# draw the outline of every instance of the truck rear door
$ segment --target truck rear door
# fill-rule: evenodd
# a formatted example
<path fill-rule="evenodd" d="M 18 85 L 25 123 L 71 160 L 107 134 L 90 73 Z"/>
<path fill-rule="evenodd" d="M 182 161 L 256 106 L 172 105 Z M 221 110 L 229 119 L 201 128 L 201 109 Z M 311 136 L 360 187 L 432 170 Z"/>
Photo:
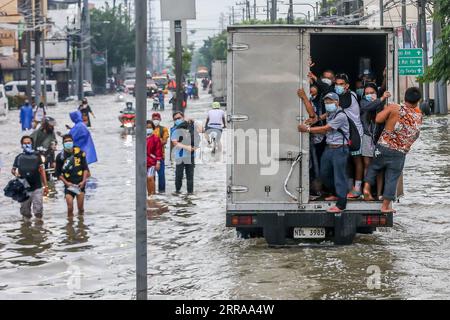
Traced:
<path fill-rule="evenodd" d="M 301 164 L 295 165 L 286 188 L 298 199 L 291 198 L 283 187 L 294 160 L 302 150 L 301 136 L 297 130 L 298 121 L 302 118 L 302 106 L 296 93 L 303 77 L 301 41 L 302 37 L 298 29 L 272 29 L 257 30 L 246 28 L 230 32 L 229 40 L 228 71 L 231 76 L 228 80 L 229 87 L 228 98 L 230 105 L 228 118 L 230 128 L 228 138 L 228 169 L 227 173 L 228 195 L 228 204 L 259 204 L 251 207 L 264 209 L 264 204 L 295 204 L 302 201 Z"/>

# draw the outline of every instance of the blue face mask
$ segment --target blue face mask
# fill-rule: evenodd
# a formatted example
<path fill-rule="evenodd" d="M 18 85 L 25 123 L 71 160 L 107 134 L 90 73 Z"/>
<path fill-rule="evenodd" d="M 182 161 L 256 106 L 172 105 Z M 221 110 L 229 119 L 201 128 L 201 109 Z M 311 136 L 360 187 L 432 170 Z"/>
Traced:
<path fill-rule="evenodd" d="M 373 98 L 371 94 L 367 94 L 369 95 L 365 95 L 364 98 L 368 101 L 370 102 L 373 101 Z"/>
<path fill-rule="evenodd" d="M 154 130 L 151 128 L 149 129 L 147 129 L 147 134 L 148 136 L 153 134 Z"/>
<path fill-rule="evenodd" d="M 33 151 L 32 144 L 23 144 L 22 147 L 25 153 L 33 153 Z"/>
<path fill-rule="evenodd" d="M 175 125 L 177 126 L 181 125 L 184 121 L 183 119 L 178 119 L 176 120 L 175 121 Z"/>
<path fill-rule="evenodd" d="M 336 111 L 337 109 L 337 108 L 336 104 L 332 103 L 333 104 L 325 104 L 326 111 L 329 113 L 332 113 Z"/>
<path fill-rule="evenodd" d="M 363 96 L 364 92 L 364 89 L 360 88 L 361 89 L 357 89 L 356 92 L 358 96 Z"/>
<path fill-rule="evenodd" d="M 74 146 L 73 142 L 65 142 L 63 145 L 64 149 L 67 150 L 72 150 Z"/>
<path fill-rule="evenodd" d="M 340 86 L 336 85 L 335 88 L 335 92 L 339 95 L 343 94 L 345 90 L 343 86 Z"/>

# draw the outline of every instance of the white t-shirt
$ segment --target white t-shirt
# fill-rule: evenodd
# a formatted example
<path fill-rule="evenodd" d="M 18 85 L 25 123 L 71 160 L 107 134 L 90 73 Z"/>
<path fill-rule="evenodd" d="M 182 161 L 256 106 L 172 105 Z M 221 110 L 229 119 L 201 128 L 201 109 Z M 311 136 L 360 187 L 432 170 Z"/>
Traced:
<path fill-rule="evenodd" d="M 42 108 L 37 108 L 37 110 L 35 112 L 35 120 L 39 122 L 41 122 L 45 115 L 44 109 Z"/>
<path fill-rule="evenodd" d="M 351 92 L 352 101 L 351 106 L 345 109 L 344 110 L 344 111 L 350 119 L 352 119 L 356 126 L 361 137 L 363 136 L 363 131 L 364 133 L 363 127 L 360 116 L 360 106 L 356 98 L 355 97 L 356 93 Z"/>
<path fill-rule="evenodd" d="M 223 125 L 223 120 L 222 120 L 225 115 L 225 112 L 221 109 L 213 109 L 208 111 L 208 115 L 209 119 L 208 126 L 209 127 L 217 129 L 222 129 Z"/>

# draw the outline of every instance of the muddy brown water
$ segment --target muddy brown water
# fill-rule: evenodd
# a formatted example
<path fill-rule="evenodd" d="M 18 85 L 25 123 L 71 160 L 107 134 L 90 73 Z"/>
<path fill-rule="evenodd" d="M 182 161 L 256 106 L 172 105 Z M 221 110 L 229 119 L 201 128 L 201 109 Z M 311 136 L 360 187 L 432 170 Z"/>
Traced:
<path fill-rule="evenodd" d="M 169 205 L 170 212 L 148 222 L 148 265 L 149 297 L 154 298 L 177 297 L 191 299 L 355 299 L 378 298 L 419 299 L 446 298 L 450 297 L 450 240 L 450 139 L 448 117 L 430 117 L 425 122 L 421 137 L 408 157 L 405 172 L 405 196 L 398 205 L 394 228 L 381 230 L 372 235 L 358 235 L 352 246 L 336 247 L 328 245 L 278 249 L 269 249 L 263 239 L 238 240 L 233 230 L 225 228 L 225 166 L 220 162 L 207 162 L 196 166 L 194 196 L 174 196 L 174 175 L 172 166 L 167 169 L 167 194 L 157 198 Z M 20 220 L 18 204 L 0 194 L 0 299 L 131 299 L 135 297 L 134 162 L 134 137 L 121 135 L 117 117 L 123 103 L 114 102 L 114 96 L 100 96 L 89 99 L 96 116 L 92 130 L 100 162 L 92 166 L 93 177 L 88 185 L 85 217 L 67 221 L 61 185 L 55 198 L 45 199 L 45 217 L 43 223 L 33 220 L 27 223 Z M 18 142 L 20 135 L 17 111 L 11 111 L 7 121 L 0 123 L 0 151 L 4 166 L 0 175 L 1 190 L 10 178 L 9 171 L 15 155 L 20 151 Z M 75 103 L 62 103 L 50 109 L 50 114 L 56 118 L 59 131 L 69 120 L 68 113 L 74 109 Z M 201 99 L 189 106 L 189 116 L 203 121 L 211 99 L 203 93 Z M 171 111 L 163 111 L 163 125 L 170 126 Z"/>

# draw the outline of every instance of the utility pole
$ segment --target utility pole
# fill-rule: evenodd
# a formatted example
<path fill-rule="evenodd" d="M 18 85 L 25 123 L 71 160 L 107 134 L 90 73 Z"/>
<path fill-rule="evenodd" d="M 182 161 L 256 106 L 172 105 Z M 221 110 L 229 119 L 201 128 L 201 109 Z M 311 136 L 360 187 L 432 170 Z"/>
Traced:
<path fill-rule="evenodd" d="M 147 1 L 135 0 L 136 49 L 136 147 L 136 296 L 137 300 L 147 300 L 147 293 L 148 289 L 147 284 L 147 202 L 146 179 L 146 132 L 147 100 L 146 78 L 147 56 Z"/>
<path fill-rule="evenodd" d="M 267 21 L 269 21 L 271 16 L 270 13 L 271 12 L 270 9 L 270 0 L 267 0 L 267 7 L 266 11 L 267 15 Z"/>
<path fill-rule="evenodd" d="M 448 109 L 447 96 L 447 87 L 445 81 L 439 80 L 435 85 L 435 109 L 441 114 L 447 115 L 449 111 Z M 441 35 L 442 37 L 442 26 L 440 21 L 434 18 L 433 23 L 434 48 L 433 52 L 436 55 L 439 49 L 439 47 L 442 42 Z M 433 12 L 439 12 L 439 1 L 434 2 L 434 7 Z"/>
<path fill-rule="evenodd" d="M 384 4 L 383 0 L 379 0 L 380 16 L 380 26 L 383 26 L 384 24 Z"/>
<path fill-rule="evenodd" d="M 246 0 L 246 4 L 247 16 L 247 20 L 249 20 L 250 22 L 251 18 L 250 5 L 250 4 L 249 0 Z"/>
<path fill-rule="evenodd" d="M 254 13 L 253 16 L 254 20 L 257 20 L 257 5 L 256 0 L 254 0 L 253 7 L 254 7 L 253 12 Z"/>
<path fill-rule="evenodd" d="M 277 18 L 277 0 L 271 0 L 272 5 L 271 6 L 271 22 L 274 23 L 276 22 Z"/>
<path fill-rule="evenodd" d="M 148 64 L 151 74 L 153 74 L 154 70 L 155 69 L 153 55 L 154 57 L 154 47 L 153 42 L 154 44 L 153 37 L 153 25 L 152 8 L 152 4 L 151 0 L 148 0 L 148 37 L 149 55 L 149 59 Z"/>
<path fill-rule="evenodd" d="M 88 80 L 92 85 L 92 74 L 91 51 L 91 32 L 90 17 L 89 4 L 89 0 L 83 0 L 83 24 L 82 22 L 83 38 L 82 46 L 84 49 L 83 58 L 84 69 L 84 73 L 83 80 Z"/>
<path fill-rule="evenodd" d="M 46 42 L 46 29 L 44 29 L 42 43 L 42 54 L 43 74 L 43 101 L 45 106 L 47 106 L 47 83 L 46 56 L 45 44 Z M 47 23 L 47 19 L 45 19 L 45 24 Z"/>
<path fill-rule="evenodd" d="M 36 105 L 40 105 L 41 87 L 41 68 L 42 70 L 41 61 L 41 4 L 41 0 L 35 0 L 34 5 L 34 16 L 35 38 L 35 87 L 34 85 L 35 93 L 35 101 Z"/>
<path fill-rule="evenodd" d="M 26 28 L 27 30 L 25 34 L 26 34 L 26 47 L 27 55 L 26 53 L 27 59 L 27 82 L 26 93 L 28 101 L 31 103 L 32 88 L 31 85 L 32 81 L 31 68 L 31 52 L 32 20 L 32 5 L 31 0 L 27 0 L 26 5 Z"/>
<path fill-rule="evenodd" d="M 182 95 L 182 78 L 183 74 L 182 61 L 182 25 L 181 20 L 175 20 L 175 53 L 176 59 L 175 63 L 176 75 L 176 106 L 175 104 L 176 110 L 174 111 L 182 111 L 182 102 L 184 97 Z M 137 1 L 139 0 L 134 0 Z"/>
<path fill-rule="evenodd" d="M 294 22 L 293 5 L 293 0 L 289 0 L 289 6 L 288 15 L 288 19 L 287 17 L 288 24 L 293 24 Z"/>
<path fill-rule="evenodd" d="M 232 6 L 232 23 L 234 26 L 235 22 L 235 13 L 234 6 Z"/>
<path fill-rule="evenodd" d="M 402 17 L 402 26 L 403 44 L 403 48 L 405 48 L 405 43 L 406 43 L 410 42 L 406 40 L 407 35 L 406 28 L 407 21 L 406 20 L 406 0 L 402 0 L 402 11 L 401 9 Z"/>
<path fill-rule="evenodd" d="M 322 0 L 321 16 L 326 16 L 328 11 L 327 9 L 326 11 L 327 7 L 327 0 Z"/>
<path fill-rule="evenodd" d="M 77 40 L 78 44 L 77 43 L 78 48 L 77 53 L 78 65 L 77 80 L 78 98 L 80 101 L 84 98 L 84 94 L 83 81 L 84 80 L 83 73 L 84 75 L 83 68 L 83 50 L 82 46 L 84 42 L 83 32 L 83 28 L 82 26 L 83 22 L 82 15 L 82 11 L 81 0 L 78 0 L 78 10 L 79 14 L 78 15 L 79 19 L 80 27 L 77 31 L 78 31 L 78 36 Z"/>
<path fill-rule="evenodd" d="M 426 27 L 426 12 L 425 8 L 426 4 L 426 0 L 418 0 L 418 12 L 419 24 L 418 22 L 420 36 L 418 37 L 420 40 L 419 45 L 423 50 L 423 58 L 424 70 L 428 65 L 428 52 Z M 429 100 L 429 83 L 425 83 L 422 85 L 423 93 L 423 99 L 426 104 Z"/>

